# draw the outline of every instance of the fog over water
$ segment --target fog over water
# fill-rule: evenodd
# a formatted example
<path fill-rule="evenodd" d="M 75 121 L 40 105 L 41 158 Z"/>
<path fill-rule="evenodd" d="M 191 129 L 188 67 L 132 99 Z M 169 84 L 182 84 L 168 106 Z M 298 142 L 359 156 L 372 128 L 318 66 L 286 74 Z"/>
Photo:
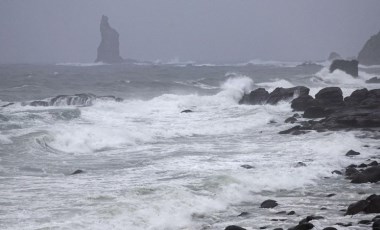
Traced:
<path fill-rule="evenodd" d="M 120 33 L 120 48 L 122 57 L 153 61 L 158 60 L 167 61 L 173 59 L 188 61 L 223 63 L 240 62 L 254 59 L 271 60 L 316 60 L 325 59 L 331 51 L 335 51 L 346 57 L 355 56 L 369 37 L 380 30 L 380 1 L 376 0 L 357 1 L 353 0 L 333 0 L 312 1 L 306 0 L 278 1 L 245 1 L 241 0 L 231 1 L 224 0 L 212 1 L 197 0 L 187 1 L 170 0 L 156 1 L 126 1 L 116 0 L 110 1 L 88 0 L 77 1 L 71 0 L 60 1 L 42 0 L 27 1 L 11 0 L 0 0 L 0 63 L 21 63 L 92 62 L 96 59 L 96 49 L 100 41 L 99 24 L 102 13 L 109 16 L 111 25 Z"/>

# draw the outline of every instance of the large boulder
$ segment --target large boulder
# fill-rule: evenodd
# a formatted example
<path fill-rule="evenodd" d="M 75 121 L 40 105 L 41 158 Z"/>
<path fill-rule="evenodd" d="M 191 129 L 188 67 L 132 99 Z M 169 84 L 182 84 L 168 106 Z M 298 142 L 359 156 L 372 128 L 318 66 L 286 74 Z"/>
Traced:
<path fill-rule="evenodd" d="M 288 88 L 284 88 L 280 87 L 275 89 L 274 91 L 270 93 L 268 98 L 267 103 L 270 104 L 274 105 L 283 100 L 288 100 L 302 96 L 310 95 L 309 94 L 310 89 L 306 87 L 302 86 L 298 86 L 296 87 Z"/>
<path fill-rule="evenodd" d="M 368 213 L 380 213 L 380 195 L 373 194 L 366 198 L 366 200 L 361 200 L 352 204 L 350 204 L 345 215 L 354 215 L 361 212 Z"/>
<path fill-rule="evenodd" d="M 269 92 L 267 91 L 263 88 L 259 88 L 252 91 L 249 94 L 245 94 L 241 100 L 240 99 L 239 104 L 250 104 L 255 105 L 260 104 L 264 104 L 266 103 L 268 98 L 269 98 Z"/>
<path fill-rule="evenodd" d="M 119 33 L 109 25 L 107 16 L 103 15 L 101 21 L 100 26 L 101 38 L 101 42 L 97 50 L 97 58 L 95 62 L 114 63 L 119 63 L 123 62 L 123 58 L 120 56 L 119 49 Z"/>
<path fill-rule="evenodd" d="M 379 181 L 380 181 L 380 166 L 372 166 L 374 167 L 370 167 L 361 172 L 356 174 L 351 177 L 352 179 L 351 183 L 369 183 L 367 182 L 375 183 Z"/>
<path fill-rule="evenodd" d="M 344 105 L 343 99 L 343 95 L 342 90 L 338 87 L 327 87 L 322 89 L 315 95 L 315 99 L 319 101 L 321 104 L 322 105 L 328 107 L 335 106 L 339 106 Z"/>
<path fill-rule="evenodd" d="M 330 66 L 329 71 L 330 69 L 330 73 L 334 72 L 337 69 L 341 70 L 350 75 L 354 77 L 358 77 L 358 62 L 357 60 L 353 60 L 347 61 L 349 60 L 336 59 L 338 60 L 334 60 Z"/>
<path fill-rule="evenodd" d="M 261 203 L 260 208 L 273 208 L 277 206 L 278 206 L 278 205 L 277 201 L 269 199 L 270 200 L 265 200 L 265 201 Z"/>
<path fill-rule="evenodd" d="M 364 212 L 367 213 L 380 213 L 380 195 L 373 194 L 366 199 L 369 203 L 367 207 L 365 208 Z"/>
<path fill-rule="evenodd" d="M 292 100 L 291 104 L 291 108 L 295 111 L 305 111 L 307 108 L 315 106 L 319 106 L 319 102 L 312 97 L 313 96 L 308 95 L 305 95 L 301 96 Z"/>
<path fill-rule="evenodd" d="M 378 34 L 374 35 L 367 41 L 362 49 L 359 53 L 358 57 L 359 63 L 365 65 L 380 65 L 380 31 Z"/>
<path fill-rule="evenodd" d="M 361 89 L 359 89 L 354 91 L 351 95 L 345 98 L 344 100 L 346 104 L 346 105 L 353 106 L 358 105 L 364 100 L 367 98 L 369 93 L 367 89 L 365 88 Z"/>

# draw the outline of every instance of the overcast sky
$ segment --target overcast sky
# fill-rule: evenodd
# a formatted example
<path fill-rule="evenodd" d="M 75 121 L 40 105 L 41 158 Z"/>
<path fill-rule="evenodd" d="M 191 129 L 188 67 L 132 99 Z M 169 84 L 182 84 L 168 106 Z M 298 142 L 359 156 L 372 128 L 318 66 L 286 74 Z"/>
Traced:
<path fill-rule="evenodd" d="M 123 57 L 144 60 L 160 60 L 165 61 L 176 58 L 183 61 L 212 62 L 242 62 L 253 59 L 295 61 L 325 59 L 331 51 L 336 51 L 344 56 L 356 56 L 368 38 L 380 31 L 380 0 L 229 0 L 60 0 L 0 0 L 0 63 L 63 62 L 93 62 L 96 57 L 96 51 L 100 41 L 99 25 L 102 14 L 108 15 L 110 24 L 120 33 L 120 52 Z"/>

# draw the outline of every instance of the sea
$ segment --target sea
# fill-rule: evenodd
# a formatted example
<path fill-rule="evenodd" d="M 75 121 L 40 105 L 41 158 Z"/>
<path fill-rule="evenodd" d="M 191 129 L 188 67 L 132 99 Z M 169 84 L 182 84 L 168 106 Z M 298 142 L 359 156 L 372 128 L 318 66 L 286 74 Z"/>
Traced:
<path fill-rule="evenodd" d="M 350 229 L 369 229 L 369 225 L 357 225 L 358 221 L 372 216 L 361 214 L 344 217 L 344 210 L 351 203 L 380 191 L 380 184 L 352 184 L 341 175 L 330 173 L 335 170 L 343 170 L 347 165 L 367 162 L 379 156 L 379 133 L 364 130 L 312 132 L 302 135 L 281 135 L 277 133 L 295 125 L 283 121 L 294 114 L 287 100 L 275 105 L 240 105 L 239 101 L 245 93 L 260 87 L 271 91 L 278 87 L 308 86 L 313 97 L 323 87 L 340 86 L 345 96 L 349 96 L 354 90 L 364 88 L 380 88 L 380 84 L 369 84 L 365 81 L 380 74 L 380 66 L 367 67 L 360 66 L 358 79 L 338 70 L 329 74 L 328 62 L 310 63 L 267 61 L 252 61 L 240 64 L 152 63 L 120 64 L 69 63 L 47 64 L 0 64 L 0 229 L 9 230 L 18 229 L 39 230 L 62 229 L 191 230 L 223 229 L 229 225 L 237 225 L 249 229 L 261 229 L 287 228 L 297 225 L 300 220 L 308 215 L 317 215 L 325 218 L 313 222 L 316 230 L 331 226 L 341 229 L 336 223 L 355 223 Z M 76 94 L 97 95 L 81 103 L 62 103 L 46 106 L 30 106 L 31 101 L 47 101 L 59 95 L 72 95 Z M 267 199 L 277 200 L 278 206 L 271 209 L 260 208 L 260 204 Z M 360 156 L 346 157 L 345 153 L 351 149 L 360 152 Z M 115 100 L 103 96 L 113 96 L 124 100 Z M 80 174 L 70 175 L 77 170 L 83 170 Z M 286 215 L 293 210 L 296 215 Z M 180 113 L 190 109 L 191 113 Z"/>

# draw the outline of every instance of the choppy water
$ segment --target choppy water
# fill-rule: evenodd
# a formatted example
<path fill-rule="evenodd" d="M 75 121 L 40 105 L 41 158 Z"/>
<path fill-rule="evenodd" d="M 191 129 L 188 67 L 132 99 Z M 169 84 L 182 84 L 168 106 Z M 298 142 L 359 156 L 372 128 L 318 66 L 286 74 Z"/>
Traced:
<path fill-rule="evenodd" d="M 380 73 L 380 68 L 361 69 L 360 78 L 354 79 L 340 71 L 329 74 L 325 68 L 314 66 L 291 66 L 274 63 L 263 65 L 222 66 L 130 65 L 0 65 L 0 106 L 12 102 L 16 104 L 0 109 L 0 229 L 222 229 L 230 224 L 237 224 L 250 229 L 284 227 L 291 227 L 306 215 L 322 215 L 330 218 L 314 223 L 320 228 L 339 222 L 356 222 L 364 216 L 345 217 L 337 211 L 363 196 L 358 191 L 368 194 L 379 191 L 379 185 L 356 185 L 347 183 L 341 176 L 332 175 L 331 171 L 368 159 L 378 154 L 379 140 L 362 137 L 373 133 L 355 132 L 314 132 L 299 136 L 281 135 L 276 133 L 292 126 L 283 121 L 293 114 L 287 101 L 278 105 L 250 106 L 237 104 L 243 93 L 257 87 L 264 87 L 271 90 L 278 86 L 289 87 L 302 84 L 311 88 L 311 95 L 326 86 L 341 86 L 346 96 L 358 88 L 380 88 L 375 84 L 366 84 L 365 80 Z M 34 107 L 24 105 L 27 101 L 44 99 L 63 94 L 91 93 L 100 96 L 112 95 L 124 98 L 122 102 L 96 100 L 92 106 L 62 106 Z M 280 205 L 272 210 L 260 209 L 259 204 L 266 199 L 276 199 Z M 348 158 L 343 155 L 350 149 L 362 152 L 357 158 Z M 276 212 L 294 210 L 300 217 L 281 216 Z M 75 169 L 82 169 L 86 173 L 70 176 Z M 185 109 L 192 109 L 194 113 L 179 113 Z M 250 212 L 248 216 L 236 217 L 242 212 Z M 298 167 L 297 162 L 304 162 L 307 167 Z M 241 168 L 245 164 L 252 165 L 252 169 Z M 331 198 L 325 198 L 330 193 L 339 194 Z"/>

